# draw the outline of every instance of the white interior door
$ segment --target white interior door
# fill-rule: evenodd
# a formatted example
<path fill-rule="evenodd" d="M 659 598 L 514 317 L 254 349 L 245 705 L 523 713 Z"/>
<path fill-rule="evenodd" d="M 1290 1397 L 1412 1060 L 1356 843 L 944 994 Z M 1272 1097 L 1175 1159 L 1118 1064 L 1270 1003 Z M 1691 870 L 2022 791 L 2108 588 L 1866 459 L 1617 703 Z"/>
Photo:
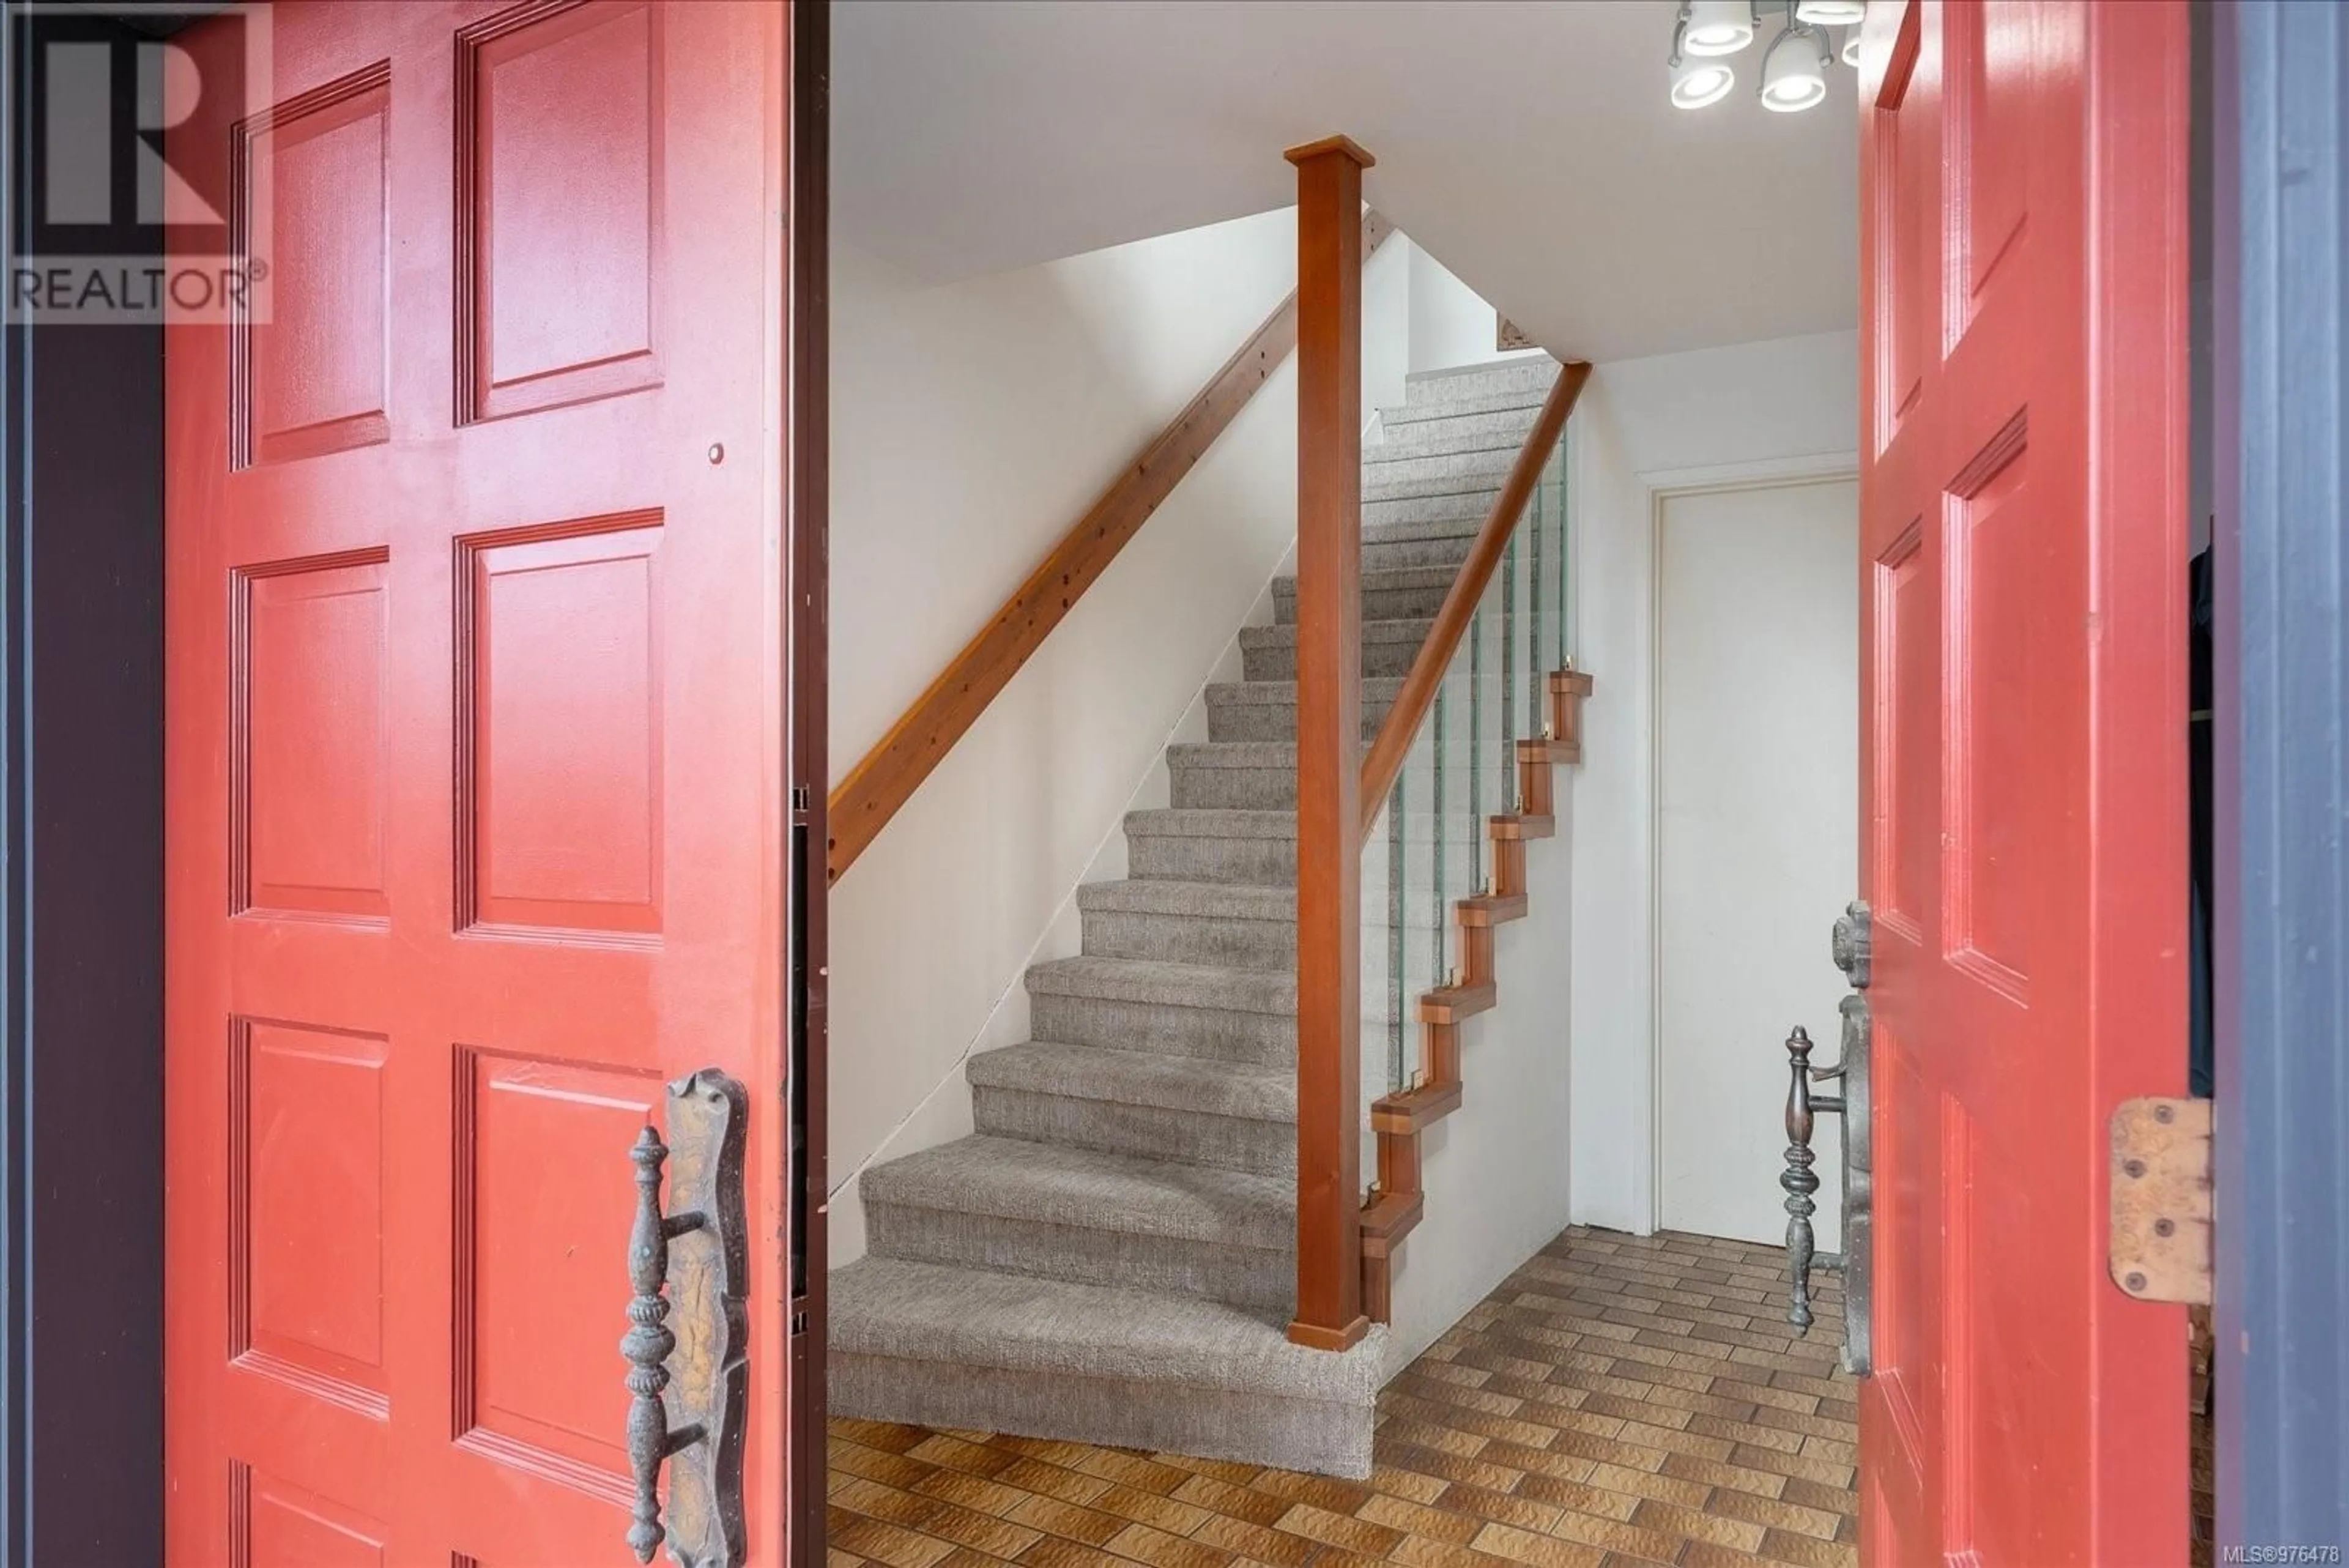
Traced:
<path fill-rule="evenodd" d="M 1659 690 L 1660 1190 L 1662 1223 L 1669 1229 L 1770 1242 L 1783 1241 L 1784 1104 L 1789 1078 L 1783 1040 L 1795 1023 L 1809 1029 L 1816 1065 L 1837 1059 L 1842 977 L 1829 961 L 1829 929 L 1857 889 L 1857 484 L 1845 480 L 1668 497 L 1661 524 Z M 1839 1248 L 1841 1127 L 1825 1116 L 1816 1136 L 1819 1247 Z"/>

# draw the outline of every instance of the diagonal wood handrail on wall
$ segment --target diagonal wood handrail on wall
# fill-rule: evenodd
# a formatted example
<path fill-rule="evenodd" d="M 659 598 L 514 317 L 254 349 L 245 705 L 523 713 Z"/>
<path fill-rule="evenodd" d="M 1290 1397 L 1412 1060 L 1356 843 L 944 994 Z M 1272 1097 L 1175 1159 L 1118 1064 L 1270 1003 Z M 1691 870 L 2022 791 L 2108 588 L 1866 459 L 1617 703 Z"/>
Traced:
<path fill-rule="evenodd" d="M 837 881 L 982 713 L 1258 390 L 1297 343 L 1298 296 L 1293 289 L 1179 414 L 1151 440 L 974 637 L 829 794 L 827 858 L 830 881 Z M 1361 247 L 1365 262 L 1392 230 L 1374 211 L 1362 216 Z"/>
<path fill-rule="evenodd" d="M 1592 369 L 1588 362 L 1578 360 L 1565 364 L 1473 545 L 1362 763 L 1360 799 L 1364 805 L 1359 831 L 1365 845 L 1376 821 L 1376 803 L 1383 802 L 1427 713 L 1537 482 Z"/>

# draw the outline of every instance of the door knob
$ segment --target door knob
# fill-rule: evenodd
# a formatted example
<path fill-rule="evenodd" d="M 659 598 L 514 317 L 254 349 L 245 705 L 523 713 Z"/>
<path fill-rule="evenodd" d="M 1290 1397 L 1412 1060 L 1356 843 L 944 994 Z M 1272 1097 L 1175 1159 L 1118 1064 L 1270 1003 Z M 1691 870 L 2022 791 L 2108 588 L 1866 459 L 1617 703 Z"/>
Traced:
<path fill-rule="evenodd" d="M 1854 901 L 1835 925 L 1833 955 L 1853 989 L 1840 1002 L 1842 1059 L 1835 1064 L 1813 1066 L 1809 1060 L 1813 1045 L 1806 1029 L 1797 1025 L 1785 1040 L 1791 1075 L 1784 1121 L 1788 1142 L 1781 1181 L 1787 1215 L 1786 1246 L 1791 1272 L 1788 1321 L 1801 1335 L 1814 1324 L 1809 1277 L 1816 1254 L 1813 1196 L 1819 1185 L 1811 1142 L 1817 1115 L 1843 1116 L 1842 1231 L 1846 1325 L 1843 1364 L 1854 1375 L 1867 1375 L 1873 1364 L 1868 1325 L 1871 1303 L 1872 1103 L 1870 1078 L 1871 1026 L 1866 992 L 1872 972 L 1870 910 L 1865 901 Z M 1812 1084 L 1839 1080 L 1842 1094 L 1815 1095 Z"/>
<path fill-rule="evenodd" d="M 662 1176 L 673 1152 L 652 1126 L 644 1126 L 629 1151 L 638 1196 L 628 1241 L 629 1327 L 620 1343 L 630 1397 L 625 1439 L 636 1491 L 626 1542 L 638 1563 L 647 1563 L 665 1539 L 678 1568 L 732 1568 L 743 1560 L 742 1457 L 748 1383 L 743 1136 L 749 1101 L 741 1085 L 721 1072 L 708 1068 L 667 1085 L 668 1134 L 677 1143 L 664 1212 Z M 669 1506 L 665 1522 L 658 1481 L 665 1462 L 670 1473 Z"/>

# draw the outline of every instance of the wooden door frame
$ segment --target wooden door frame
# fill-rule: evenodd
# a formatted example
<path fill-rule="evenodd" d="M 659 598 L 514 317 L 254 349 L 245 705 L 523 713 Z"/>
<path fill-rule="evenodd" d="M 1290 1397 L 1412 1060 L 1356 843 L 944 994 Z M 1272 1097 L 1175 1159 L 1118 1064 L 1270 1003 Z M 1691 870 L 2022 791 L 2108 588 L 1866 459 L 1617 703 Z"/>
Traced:
<path fill-rule="evenodd" d="M 163 1542 L 163 387 L 160 330 L 150 327 L 8 327 L 0 337 L 0 1568 L 41 1562 L 158 1563 Z M 791 1115 L 795 1126 L 791 1345 L 794 1422 L 792 1555 L 799 1563 L 823 1561 L 825 919 L 824 836 L 827 533 L 829 6 L 817 0 L 792 11 L 790 219 L 779 237 L 788 293 L 779 344 L 791 462 L 774 501 L 784 509 L 787 779 L 792 791 Z M 14 21 L 0 26 L 0 70 L 13 88 L 5 138 L 13 174 L 35 144 L 25 117 L 28 57 Z M 131 230 L 106 254 L 160 254 L 159 232 Z M 29 189 L 10 178 L 7 218 L 19 220 Z"/>

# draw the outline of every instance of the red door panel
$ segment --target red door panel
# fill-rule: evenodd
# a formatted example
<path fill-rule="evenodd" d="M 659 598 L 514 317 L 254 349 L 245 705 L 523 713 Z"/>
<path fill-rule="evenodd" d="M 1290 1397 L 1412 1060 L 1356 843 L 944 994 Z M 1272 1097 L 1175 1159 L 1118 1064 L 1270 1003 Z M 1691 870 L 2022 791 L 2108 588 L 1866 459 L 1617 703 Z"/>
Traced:
<path fill-rule="evenodd" d="M 168 1545 L 176 1564 L 527 1568 L 628 1563 L 625 1247 L 636 1198 L 628 1148 L 675 1077 L 716 1065 L 749 1088 L 751 1402 L 745 1476 L 752 1562 L 781 1563 L 786 1468 L 782 951 L 781 249 L 786 12 L 771 5 L 375 0 L 274 7 L 273 108 L 238 122 L 191 120 L 174 156 L 230 161 L 246 239 L 273 274 L 266 320 L 168 329 Z"/>
<path fill-rule="evenodd" d="M 1879 1293 L 1874 1308 L 1876 1373 L 1862 1392 L 1863 1553 L 1872 1564 L 2183 1563 L 2188 1541 L 2184 1312 L 2128 1299 L 2105 1272 L 2106 1118 L 2122 1097 L 2184 1091 L 2186 14 L 2182 5 L 2054 0 L 1910 0 L 1873 13 L 1863 83 L 1864 882 L 1876 913 L 1873 987 Z"/>

